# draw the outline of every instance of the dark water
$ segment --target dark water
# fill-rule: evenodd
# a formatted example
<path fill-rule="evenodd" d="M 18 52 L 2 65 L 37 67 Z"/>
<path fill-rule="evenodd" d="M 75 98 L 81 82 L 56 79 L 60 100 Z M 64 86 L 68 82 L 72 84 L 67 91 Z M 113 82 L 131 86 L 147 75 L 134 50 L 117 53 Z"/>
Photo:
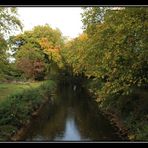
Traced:
<path fill-rule="evenodd" d="M 43 111 L 40 114 L 33 122 L 31 127 L 27 133 L 27 134 L 24 140 L 29 141 L 121 141 L 121 140 L 117 135 L 115 130 L 110 124 L 108 120 L 104 118 L 98 110 L 97 105 L 84 91 L 77 91 L 77 89 L 74 91 L 72 88 L 68 87 L 69 88 L 64 88 L 58 89 L 56 95 L 54 96 L 54 100 L 55 100 L 52 106 L 48 104 L 44 107 Z"/>

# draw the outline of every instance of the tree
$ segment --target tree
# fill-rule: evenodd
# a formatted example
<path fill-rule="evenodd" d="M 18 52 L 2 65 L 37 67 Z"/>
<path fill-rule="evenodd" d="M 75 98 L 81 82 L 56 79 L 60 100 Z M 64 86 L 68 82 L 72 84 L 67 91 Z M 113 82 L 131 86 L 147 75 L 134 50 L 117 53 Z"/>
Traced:
<path fill-rule="evenodd" d="M 4 79 L 5 70 L 7 69 L 5 69 L 8 62 L 7 59 L 6 51 L 7 47 L 7 44 L 5 40 L 1 34 L 0 37 L 0 77 L 1 77 L 0 81 Z"/>
<path fill-rule="evenodd" d="M 9 65 L 8 56 L 9 58 L 7 51 L 9 49 L 8 46 L 8 42 L 6 41 L 6 37 L 15 30 L 18 29 L 22 29 L 22 25 L 20 21 L 17 16 L 17 9 L 15 8 L 9 8 L 1 7 L 0 10 L 0 74 L 1 80 L 5 80 L 9 72 Z"/>
<path fill-rule="evenodd" d="M 105 90 L 103 94 L 116 94 L 118 93 L 125 94 L 129 93 L 131 87 L 139 87 L 144 86 L 146 85 L 148 80 L 146 74 L 147 76 L 147 69 L 145 68 L 148 64 L 145 59 L 147 58 L 146 41 L 146 32 L 147 9 L 140 7 L 142 8 L 127 8 L 120 10 L 109 10 L 105 17 L 104 28 L 101 28 L 101 29 L 98 34 L 99 39 L 98 42 L 99 48 L 97 49 L 102 49 L 104 53 L 102 57 L 101 58 L 102 63 L 100 68 L 101 68 L 105 69 L 104 73 L 100 73 L 103 77 L 107 76 L 107 81 L 104 86 L 103 90 Z"/>
<path fill-rule="evenodd" d="M 76 38 L 66 43 L 64 49 L 62 51 L 62 56 L 64 57 L 65 61 L 65 63 L 69 65 L 72 68 L 70 68 L 74 74 L 79 75 L 84 73 L 86 69 L 87 61 L 85 59 L 87 54 L 85 49 L 86 45 L 86 43 L 88 40 L 87 34 L 84 33 L 80 35 Z"/>
<path fill-rule="evenodd" d="M 147 21 L 148 17 L 147 15 L 148 11 L 145 7 L 135 8 L 124 8 L 120 9 L 102 8 L 97 8 L 85 8 L 82 16 L 82 20 L 84 24 L 84 30 L 87 34 L 87 39 L 83 41 L 79 39 L 79 37 L 68 43 L 66 49 L 65 54 L 67 62 L 71 65 L 74 73 L 81 74 L 83 70 L 84 75 L 89 78 L 93 78 L 99 81 L 100 85 L 100 89 L 98 91 L 99 99 L 105 99 L 107 96 L 120 94 L 128 94 L 132 88 L 137 87 L 146 87 L 148 82 L 148 63 L 146 59 L 148 59 L 147 42 L 146 43 L 147 35 Z"/>
<path fill-rule="evenodd" d="M 91 36 L 92 35 L 95 33 L 96 27 L 98 24 L 103 23 L 104 19 L 104 16 L 106 12 L 106 10 L 111 9 L 107 7 L 84 7 L 83 9 L 83 13 L 81 13 L 82 18 L 83 28 L 86 33 Z"/>
<path fill-rule="evenodd" d="M 1 7 L 0 10 L 0 33 L 9 33 L 9 34 L 13 31 L 18 29 L 22 29 L 22 25 L 19 19 L 18 20 L 17 9 L 15 7 L 9 8 Z"/>
<path fill-rule="evenodd" d="M 21 68 L 24 73 L 26 73 L 27 78 L 37 79 L 38 75 L 40 77 L 39 79 L 41 79 L 41 74 L 43 80 L 46 74 L 49 73 L 50 63 L 53 61 L 57 62 L 56 60 L 60 61 L 59 60 L 60 56 L 59 55 L 59 51 L 63 44 L 63 38 L 60 31 L 57 29 L 53 29 L 48 25 L 44 25 L 46 26 L 38 26 L 34 27 L 31 31 L 26 31 L 22 34 L 15 36 L 11 37 L 10 41 L 11 45 L 12 50 L 13 49 L 15 57 L 16 57 L 16 63 L 18 63 L 18 67 Z M 25 62 L 29 62 L 28 67 L 29 65 L 30 69 L 29 71 L 26 69 L 24 64 Z M 40 64 L 40 69 L 39 67 Z"/>
<path fill-rule="evenodd" d="M 37 49 L 33 48 L 32 49 L 30 44 L 25 44 L 25 46 L 21 47 L 21 48 L 16 54 L 16 65 L 18 70 L 22 71 L 25 77 L 25 78 L 29 79 L 38 80 L 43 80 L 45 76 L 45 68 L 46 68 L 44 60 L 44 55 Z"/>

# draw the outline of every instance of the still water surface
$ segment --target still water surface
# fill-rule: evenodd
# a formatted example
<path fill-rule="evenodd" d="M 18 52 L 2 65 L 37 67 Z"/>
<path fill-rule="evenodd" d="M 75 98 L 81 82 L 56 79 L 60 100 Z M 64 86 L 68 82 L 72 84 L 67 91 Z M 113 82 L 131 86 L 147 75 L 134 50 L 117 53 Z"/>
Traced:
<path fill-rule="evenodd" d="M 31 126 L 24 139 L 26 141 L 121 141 L 121 140 L 116 133 L 115 129 L 110 123 L 98 110 L 97 104 L 93 101 L 92 97 L 91 99 L 83 90 L 76 89 L 74 92 L 73 88 L 67 87 L 69 88 L 59 88 L 56 93 L 54 97 L 54 101 L 52 106 L 48 104 L 44 107 L 43 111 L 40 114 L 33 122 Z"/>

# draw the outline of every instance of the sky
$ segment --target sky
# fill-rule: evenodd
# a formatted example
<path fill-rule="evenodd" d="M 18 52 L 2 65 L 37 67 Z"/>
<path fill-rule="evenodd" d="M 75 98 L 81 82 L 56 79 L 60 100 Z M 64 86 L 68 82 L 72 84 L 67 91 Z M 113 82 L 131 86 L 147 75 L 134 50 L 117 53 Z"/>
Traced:
<path fill-rule="evenodd" d="M 63 35 L 68 37 L 73 38 L 77 36 L 82 33 L 82 25 L 80 12 L 81 14 L 82 10 L 80 7 L 18 7 L 18 11 L 19 17 L 21 20 L 24 26 L 24 31 L 29 30 L 31 30 L 34 26 L 41 25 L 49 24 L 52 28 L 56 28 L 60 29 L 63 34 Z"/>

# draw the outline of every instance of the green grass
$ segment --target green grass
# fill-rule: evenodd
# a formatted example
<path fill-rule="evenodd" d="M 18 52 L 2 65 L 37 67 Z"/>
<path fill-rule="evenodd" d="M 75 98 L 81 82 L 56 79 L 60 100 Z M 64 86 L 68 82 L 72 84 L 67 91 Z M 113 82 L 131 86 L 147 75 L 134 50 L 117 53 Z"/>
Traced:
<path fill-rule="evenodd" d="M 22 92 L 23 90 L 35 88 L 39 87 L 42 83 L 43 85 L 43 82 L 28 82 L 26 83 L 0 83 L 0 102 L 2 101 L 10 95 L 16 93 Z"/>

